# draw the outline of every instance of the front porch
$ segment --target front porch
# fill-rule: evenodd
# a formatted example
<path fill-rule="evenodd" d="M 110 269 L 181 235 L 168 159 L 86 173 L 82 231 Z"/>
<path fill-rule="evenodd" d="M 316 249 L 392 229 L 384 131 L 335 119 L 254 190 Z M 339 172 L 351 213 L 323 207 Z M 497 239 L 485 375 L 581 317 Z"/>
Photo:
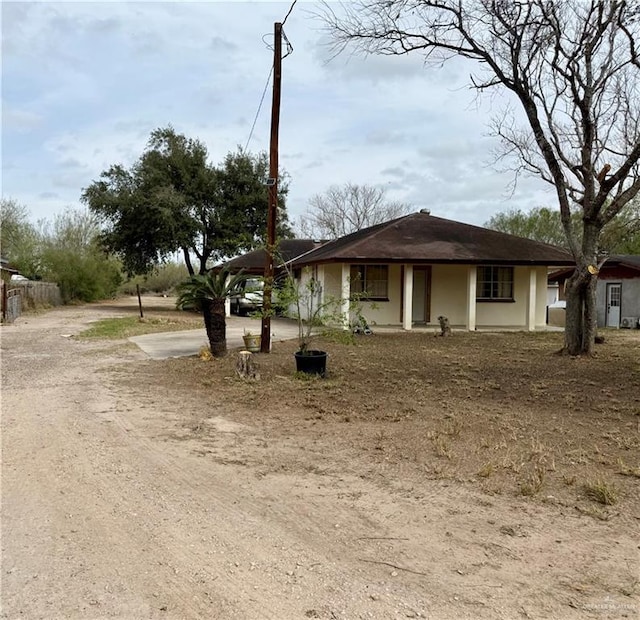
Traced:
<path fill-rule="evenodd" d="M 474 265 L 393 263 L 385 265 L 372 265 L 378 275 L 387 274 L 383 287 L 378 279 L 374 284 L 377 295 L 372 299 L 365 297 L 362 302 L 362 313 L 371 325 L 397 327 L 407 330 L 438 328 L 438 316 L 446 316 L 454 329 L 464 329 L 468 331 L 501 329 L 534 331 L 546 329 L 546 288 L 547 268 L 540 266 L 486 266 Z M 342 264 L 315 265 L 308 277 L 315 277 L 322 285 L 323 296 L 332 295 L 341 305 L 344 324 L 352 324 L 353 314 L 349 301 L 353 292 L 353 264 Z M 367 291 L 367 281 L 363 289 Z"/>

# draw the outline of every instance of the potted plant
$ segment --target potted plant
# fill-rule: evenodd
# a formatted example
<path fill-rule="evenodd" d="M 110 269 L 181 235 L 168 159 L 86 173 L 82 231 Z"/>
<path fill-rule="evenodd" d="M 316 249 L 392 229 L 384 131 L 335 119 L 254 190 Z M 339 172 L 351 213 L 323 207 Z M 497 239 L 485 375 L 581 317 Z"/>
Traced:
<path fill-rule="evenodd" d="M 254 353 L 260 352 L 261 348 L 261 334 L 255 334 L 250 331 L 245 329 L 243 337 L 244 344 L 247 351 Z"/>
<path fill-rule="evenodd" d="M 323 297 L 321 283 L 304 270 L 299 281 L 289 272 L 278 292 L 279 303 L 284 309 L 284 314 L 297 321 L 298 329 L 298 349 L 294 354 L 297 371 L 309 374 L 315 374 L 325 377 L 328 352 L 311 347 L 312 342 L 321 327 L 330 324 L 341 324 L 343 320 L 339 312 L 341 305 L 340 300 L 334 297 Z"/>

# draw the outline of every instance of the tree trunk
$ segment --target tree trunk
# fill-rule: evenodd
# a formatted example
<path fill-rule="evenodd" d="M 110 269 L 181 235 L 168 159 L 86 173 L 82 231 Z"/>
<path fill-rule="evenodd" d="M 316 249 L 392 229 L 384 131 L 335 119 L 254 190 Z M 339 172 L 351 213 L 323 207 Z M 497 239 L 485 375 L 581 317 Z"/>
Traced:
<path fill-rule="evenodd" d="M 584 331 L 583 352 L 588 355 L 592 355 L 595 347 L 595 340 L 597 328 L 596 295 L 597 279 L 597 275 L 592 275 L 586 287 L 584 305 L 585 310 L 584 321 Z"/>
<path fill-rule="evenodd" d="M 570 355 L 579 355 L 583 353 L 584 324 L 585 315 L 584 310 L 584 292 L 585 288 L 584 281 L 584 276 L 578 268 L 567 281 L 565 286 L 566 296 L 565 345 L 566 352 Z"/>
<path fill-rule="evenodd" d="M 211 341 L 211 319 L 212 315 L 211 304 L 205 300 L 202 303 L 202 310 L 204 323 L 207 336 L 208 340 Z"/>
<path fill-rule="evenodd" d="M 202 251 L 202 255 L 199 256 L 199 275 L 205 275 L 208 271 L 207 267 L 207 263 L 211 255 L 211 251 L 205 247 L 204 247 Z"/>
<path fill-rule="evenodd" d="M 255 357 L 250 351 L 240 351 L 236 363 L 236 371 L 239 376 L 244 379 L 251 379 L 255 380 L 260 378 L 257 365 L 255 361 Z"/>
<path fill-rule="evenodd" d="M 575 271 L 565 284 L 566 298 L 565 351 L 570 355 L 591 355 L 594 349 L 596 330 L 596 309 L 595 296 L 597 281 L 597 272 L 591 273 L 588 267 L 596 267 L 597 240 L 600 234 L 600 228 L 592 224 L 585 224 L 582 248 L 582 260 L 579 260 Z"/>
<path fill-rule="evenodd" d="M 186 247 L 182 247 L 183 254 L 185 262 L 185 264 L 188 270 L 189 275 L 192 276 L 194 275 L 194 272 L 189 253 L 189 249 Z"/>
<path fill-rule="evenodd" d="M 211 354 L 215 357 L 222 357 L 227 354 L 226 335 L 225 299 L 214 299 L 205 305 L 205 327 L 207 323 L 207 313 L 209 316 L 209 326 L 207 330 Z"/>

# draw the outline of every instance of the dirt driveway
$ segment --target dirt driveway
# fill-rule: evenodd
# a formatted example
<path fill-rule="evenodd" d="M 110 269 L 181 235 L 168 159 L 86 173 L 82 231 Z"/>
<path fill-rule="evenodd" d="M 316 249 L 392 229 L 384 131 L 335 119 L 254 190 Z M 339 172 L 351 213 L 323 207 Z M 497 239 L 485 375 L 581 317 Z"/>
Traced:
<path fill-rule="evenodd" d="M 346 461 L 338 446 L 316 444 L 314 433 L 289 435 L 234 415 L 234 405 L 178 398 L 157 385 L 145 384 L 136 369 L 151 362 L 132 344 L 105 341 L 88 343 L 69 338 L 96 319 L 118 312 L 118 307 L 93 306 L 55 310 L 1 327 L 2 363 L 2 619 L 197 618 L 245 619 L 348 618 L 514 619 L 631 618 L 638 617 L 638 515 L 604 522 L 552 503 L 531 502 L 509 495 L 491 495 L 450 480 L 410 478 L 408 484 L 388 484 L 331 464 Z M 183 431 L 190 418 L 207 425 L 208 445 Z M 306 466 L 313 455 L 316 466 Z"/>

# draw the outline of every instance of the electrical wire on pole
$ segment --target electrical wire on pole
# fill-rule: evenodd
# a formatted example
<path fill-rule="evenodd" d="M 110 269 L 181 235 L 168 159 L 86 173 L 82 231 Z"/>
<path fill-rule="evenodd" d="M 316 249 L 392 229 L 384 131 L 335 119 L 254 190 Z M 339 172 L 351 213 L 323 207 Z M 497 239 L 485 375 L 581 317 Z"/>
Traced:
<path fill-rule="evenodd" d="M 296 5 L 297 0 L 293 1 L 282 22 L 274 22 L 274 42 L 273 87 L 269 159 L 269 173 L 268 186 L 269 196 L 267 220 L 267 239 L 264 278 L 263 301 L 263 315 L 261 329 L 261 353 L 269 353 L 271 345 L 271 330 L 272 296 L 274 277 L 274 267 L 276 247 L 276 232 L 278 193 L 279 126 L 281 93 L 282 40 L 286 41 L 287 51 L 285 57 L 293 53 L 293 47 L 283 32 L 283 26 Z"/>
<path fill-rule="evenodd" d="M 274 67 L 272 65 L 266 82 L 263 91 L 253 123 L 251 128 L 249 136 L 245 145 L 244 151 L 246 152 L 254 132 L 257 121 L 262 107 L 267 90 L 268 86 L 270 82 Z"/>
<path fill-rule="evenodd" d="M 276 221 L 278 193 L 278 146 L 281 88 L 282 34 L 282 23 L 276 22 L 274 26 L 274 43 L 273 84 L 269 168 L 268 190 L 269 194 L 267 221 L 267 236 L 263 298 L 263 314 L 261 330 L 261 352 L 266 353 L 270 352 L 271 338 L 271 322 L 272 294 L 274 274 L 274 257 L 276 245 Z"/>

